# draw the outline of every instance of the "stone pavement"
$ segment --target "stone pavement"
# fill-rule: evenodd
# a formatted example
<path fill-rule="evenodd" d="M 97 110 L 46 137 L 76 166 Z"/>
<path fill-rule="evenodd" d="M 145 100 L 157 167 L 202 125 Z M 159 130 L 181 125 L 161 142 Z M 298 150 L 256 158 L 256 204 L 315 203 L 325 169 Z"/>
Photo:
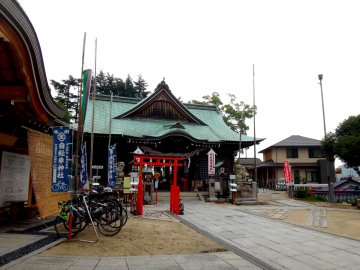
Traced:
<path fill-rule="evenodd" d="M 204 203 L 200 201 L 186 202 L 184 215 L 177 217 L 181 221 L 212 239 L 225 246 L 230 251 L 226 252 L 199 254 L 152 256 L 119 257 L 90 257 L 48 256 L 40 255 L 41 249 L 5 265 L 1 269 L 145 269 L 296 269 L 360 269 L 360 241 L 350 239 L 316 231 L 298 226 L 284 223 L 281 218 L 287 210 L 298 208 L 314 209 L 313 215 L 324 216 L 323 212 L 315 213 L 320 209 L 315 206 L 293 200 L 282 200 L 275 200 L 273 205 L 245 206 L 238 206 L 227 204 Z M 166 203 L 164 209 L 168 208 Z M 268 213 L 278 213 L 272 215 Z"/>
<path fill-rule="evenodd" d="M 278 220 L 252 214 L 245 211 L 240 207 L 231 205 L 223 206 L 211 204 L 197 203 L 193 203 L 186 206 L 186 214 L 183 218 L 190 226 L 198 228 L 215 240 L 215 238 L 226 243 L 229 248 L 235 253 L 240 255 L 244 253 L 255 259 L 260 261 L 259 267 L 266 269 L 270 266 L 275 269 L 360 269 L 360 241 L 350 239 L 316 231 L 302 227 L 285 223 Z M 261 263 L 266 264 L 263 268 Z"/>

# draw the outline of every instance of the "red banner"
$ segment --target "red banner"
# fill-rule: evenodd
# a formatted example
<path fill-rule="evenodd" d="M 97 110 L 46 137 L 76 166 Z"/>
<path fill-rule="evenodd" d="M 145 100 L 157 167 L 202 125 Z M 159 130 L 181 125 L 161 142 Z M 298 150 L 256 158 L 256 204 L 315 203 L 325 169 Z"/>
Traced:
<path fill-rule="evenodd" d="M 284 164 L 284 176 L 286 183 L 288 183 L 292 182 L 291 169 L 291 167 L 287 159 L 286 161 L 285 159 Z"/>

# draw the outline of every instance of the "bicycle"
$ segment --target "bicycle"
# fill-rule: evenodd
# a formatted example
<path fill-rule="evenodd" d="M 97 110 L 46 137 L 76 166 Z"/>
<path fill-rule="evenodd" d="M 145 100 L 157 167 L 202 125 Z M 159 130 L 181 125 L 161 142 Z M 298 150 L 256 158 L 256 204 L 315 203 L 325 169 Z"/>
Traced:
<path fill-rule="evenodd" d="M 60 210 L 59 214 L 56 216 L 53 222 L 54 227 L 56 234 L 60 237 L 69 237 L 70 220 L 72 220 L 71 225 L 71 236 L 75 236 L 76 234 L 84 229 L 86 224 L 85 224 L 83 220 L 74 207 L 72 207 L 71 202 L 69 199 L 68 201 L 58 202 L 58 207 L 59 205 Z M 72 217 L 69 216 L 72 215 Z"/>

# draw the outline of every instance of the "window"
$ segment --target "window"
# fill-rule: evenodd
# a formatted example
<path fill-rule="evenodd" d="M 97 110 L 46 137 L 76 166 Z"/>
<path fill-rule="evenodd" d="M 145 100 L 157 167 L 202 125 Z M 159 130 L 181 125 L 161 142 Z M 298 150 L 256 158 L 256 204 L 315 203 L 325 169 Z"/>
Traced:
<path fill-rule="evenodd" d="M 319 148 L 309 148 L 308 151 L 309 158 L 321 158 L 322 156 L 321 149 Z"/>
<path fill-rule="evenodd" d="M 298 149 L 296 148 L 287 148 L 286 151 L 286 157 L 289 158 L 298 158 Z"/>
<path fill-rule="evenodd" d="M 319 178 L 320 180 L 318 173 L 315 171 L 306 171 L 306 178 L 307 182 L 317 182 L 318 180 Z"/>

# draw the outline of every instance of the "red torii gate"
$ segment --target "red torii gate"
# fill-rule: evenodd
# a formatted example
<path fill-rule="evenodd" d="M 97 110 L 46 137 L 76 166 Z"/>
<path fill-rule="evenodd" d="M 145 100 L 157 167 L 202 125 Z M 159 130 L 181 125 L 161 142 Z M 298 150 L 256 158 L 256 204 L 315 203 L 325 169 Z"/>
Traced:
<path fill-rule="evenodd" d="M 180 188 L 177 184 L 177 173 L 178 167 L 182 167 L 184 165 L 180 162 L 186 159 L 182 157 L 173 157 L 165 156 L 149 155 L 133 154 L 134 160 L 133 165 L 139 165 L 139 179 L 137 199 L 136 205 L 136 209 L 139 215 L 143 215 L 143 192 L 142 171 L 143 165 L 147 164 L 146 165 L 162 167 L 169 167 L 173 166 L 173 182 L 170 188 L 170 212 L 179 215 L 180 193 Z"/>

